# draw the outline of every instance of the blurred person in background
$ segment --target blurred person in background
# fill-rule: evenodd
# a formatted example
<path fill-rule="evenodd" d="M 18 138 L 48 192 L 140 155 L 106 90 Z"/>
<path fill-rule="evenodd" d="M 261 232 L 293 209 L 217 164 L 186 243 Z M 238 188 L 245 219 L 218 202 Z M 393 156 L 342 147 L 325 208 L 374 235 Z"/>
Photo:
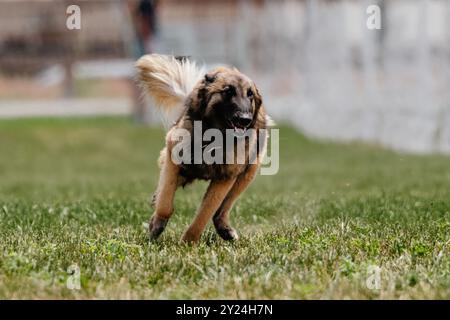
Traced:
<path fill-rule="evenodd" d="M 141 56 L 144 54 L 152 52 L 152 43 L 153 37 L 156 33 L 156 9 L 158 2 L 157 0 L 139 0 L 135 14 L 136 18 L 136 32 L 139 44 L 140 51 L 139 54 Z"/>
<path fill-rule="evenodd" d="M 157 12 L 158 0 L 141 0 L 137 1 L 129 1 L 129 7 L 133 21 L 135 33 L 134 56 L 135 60 L 148 53 L 152 53 L 152 47 L 153 41 L 157 28 Z M 140 122 L 146 122 L 148 116 L 146 112 L 146 105 L 145 100 L 142 99 L 140 90 L 133 81 L 132 87 L 133 89 L 133 101 L 135 110 L 134 111 L 135 119 Z"/>

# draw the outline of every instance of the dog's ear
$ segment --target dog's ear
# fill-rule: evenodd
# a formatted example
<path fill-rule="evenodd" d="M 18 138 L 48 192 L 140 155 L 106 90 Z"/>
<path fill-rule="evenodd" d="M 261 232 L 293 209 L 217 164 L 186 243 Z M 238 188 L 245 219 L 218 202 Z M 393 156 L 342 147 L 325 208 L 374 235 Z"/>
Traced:
<path fill-rule="evenodd" d="M 208 86 L 216 81 L 217 75 L 219 72 L 215 70 L 205 74 L 204 78 L 199 87 L 196 96 L 196 98 L 191 107 L 191 109 L 201 110 L 205 110 L 207 105 L 208 98 Z"/>
<path fill-rule="evenodd" d="M 209 84 L 214 83 L 217 79 L 219 75 L 220 74 L 226 72 L 227 72 L 228 69 L 225 67 L 217 67 L 217 68 L 209 72 L 204 76 L 204 80 L 203 80 L 206 85 Z"/>
<path fill-rule="evenodd" d="M 212 71 L 207 73 L 206 73 L 203 79 L 200 84 L 196 89 L 197 91 L 193 99 L 190 99 L 188 103 L 190 116 L 194 119 L 199 119 L 203 117 L 203 112 L 206 108 L 208 101 L 208 86 L 215 82 L 218 71 Z"/>
<path fill-rule="evenodd" d="M 214 82 L 216 80 L 217 72 L 213 71 L 215 72 L 210 72 L 205 74 L 204 80 L 205 84 L 209 84 Z"/>
<path fill-rule="evenodd" d="M 254 96 L 255 106 L 255 110 L 258 110 L 262 104 L 262 97 L 259 91 L 257 86 L 254 83 L 253 85 Z"/>
<path fill-rule="evenodd" d="M 255 104 L 254 125 L 258 128 L 264 128 L 271 127 L 275 126 L 275 122 L 267 115 L 262 105 L 263 104 L 262 97 L 260 93 L 258 88 L 254 84 L 254 98 Z"/>

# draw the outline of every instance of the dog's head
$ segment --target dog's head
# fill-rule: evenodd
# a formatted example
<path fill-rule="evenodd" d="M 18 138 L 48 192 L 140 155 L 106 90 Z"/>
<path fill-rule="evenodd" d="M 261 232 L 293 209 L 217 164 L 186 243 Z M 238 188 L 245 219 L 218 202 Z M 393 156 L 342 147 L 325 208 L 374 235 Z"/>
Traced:
<path fill-rule="evenodd" d="M 195 112 L 201 115 L 202 120 L 217 128 L 232 129 L 242 132 L 255 126 L 262 101 L 261 97 L 255 84 L 245 75 L 235 69 L 220 67 L 206 74 L 204 78 L 197 88 L 197 104 L 195 108 Z"/>

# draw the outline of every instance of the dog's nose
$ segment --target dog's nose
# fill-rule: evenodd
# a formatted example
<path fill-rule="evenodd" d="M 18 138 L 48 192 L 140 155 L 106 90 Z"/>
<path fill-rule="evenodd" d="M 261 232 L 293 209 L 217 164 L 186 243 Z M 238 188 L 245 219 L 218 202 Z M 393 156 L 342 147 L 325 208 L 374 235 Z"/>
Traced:
<path fill-rule="evenodd" d="M 240 127 L 247 128 L 251 123 L 253 119 L 252 120 L 252 115 L 248 113 L 244 113 L 237 115 L 235 118 L 236 123 L 238 123 Z"/>

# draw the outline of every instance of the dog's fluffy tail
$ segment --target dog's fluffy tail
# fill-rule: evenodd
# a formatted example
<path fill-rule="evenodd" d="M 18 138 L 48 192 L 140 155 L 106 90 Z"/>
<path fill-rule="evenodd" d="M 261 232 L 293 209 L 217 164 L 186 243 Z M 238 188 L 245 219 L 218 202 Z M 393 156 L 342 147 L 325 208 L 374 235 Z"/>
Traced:
<path fill-rule="evenodd" d="M 172 56 L 153 54 L 142 56 L 136 63 L 138 71 L 138 78 L 144 90 L 153 100 L 157 108 L 164 114 L 165 120 L 169 120 L 169 114 L 180 113 L 184 110 L 184 103 L 187 97 L 204 74 L 204 69 L 197 66 L 195 62 L 191 62 L 186 58 L 177 58 Z"/>

